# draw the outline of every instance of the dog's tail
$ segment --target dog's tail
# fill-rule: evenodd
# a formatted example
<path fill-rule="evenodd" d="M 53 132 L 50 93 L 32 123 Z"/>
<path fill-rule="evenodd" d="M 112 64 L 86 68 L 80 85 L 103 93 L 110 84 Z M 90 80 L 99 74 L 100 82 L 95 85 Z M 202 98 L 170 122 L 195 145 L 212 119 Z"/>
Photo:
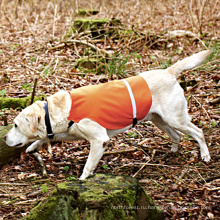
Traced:
<path fill-rule="evenodd" d="M 202 64 L 209 56 L 212 52 L 211 50 L 204 50 L 206 51 L 202 51 L 184 59 L 180 61 L 179 61 L 167 69 L 169 73 L 173 75 L 177 78 L 182 71 L 185 70 L 193 68 L 198 66 Z"/>

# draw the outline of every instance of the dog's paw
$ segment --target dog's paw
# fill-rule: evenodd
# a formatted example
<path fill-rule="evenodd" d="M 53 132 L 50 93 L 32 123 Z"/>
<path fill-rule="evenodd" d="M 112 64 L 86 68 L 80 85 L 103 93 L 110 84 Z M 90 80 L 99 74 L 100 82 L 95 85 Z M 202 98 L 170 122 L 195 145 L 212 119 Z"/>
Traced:
<path fill-rule="evenodd" d="M 26 153 L 34 153 L 35 149 L 35 147 L 34 149 L 31 145 L 26 149 Z"/>
<path fill-rule="evenodd" d="M 202 158 L 205 162 L 209 162 L 211 159 L 209 152 L 208 154 L 203 155 L 201 156 Z"/>
<path fill-rule="evenodd" d="M 86 176 L 81 175 L 79 179 L 80 180 L 85 180 L 86 178 Z"/>
<path fill-rule="evenodd" d="M 171 151 L 175 153 L 178 151 L 178 146 L 174 145 L 172 145 Z"/>
<path fill-rule="evenodd" d="M 32 143 L 26 150 L 26 153 L 33 153 L 37 151 L 38 150 L 38 146 L 37 142 Z"/>

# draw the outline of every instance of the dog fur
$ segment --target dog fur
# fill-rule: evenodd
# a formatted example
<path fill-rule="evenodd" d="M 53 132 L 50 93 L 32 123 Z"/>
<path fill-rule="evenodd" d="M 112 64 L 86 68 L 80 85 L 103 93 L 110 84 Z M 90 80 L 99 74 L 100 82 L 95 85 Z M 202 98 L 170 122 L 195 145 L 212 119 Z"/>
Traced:
<path fill-rule="evenodd" d="M 142 120 L 151 121 L 159 128 L 168 134 L 174 143 L 171 150 L 176 153 L 179 141 L 181 133 L 190 135 L 197 141 L 200 147 L 201 157 L 204 161 L 210 161 L 210 155 L 204 138 L 203 131 L 190 122 L 190 118 L 187 111 L 187 103 L 185 99 L 183 90 L 178 83 L 176 79 L 182 71 L 196 67 L 202 64 L 212 52 L 210 50 L 206 50 L 179 61 L 170 67 L 164 70 L 151 70 L 140 74 L 146 81 L 152 93 L 152 105 L 148 115 Z M 82 180 L 92 174 L 99 162 L 105 150 L 103 146 L 104 142 L 108 142 L 112 136 L 114 136 L 129 129 L 132 125 L 121 129 L 109 130 L 101 126 L 97 123 L 87 118 L 82 119 L 79 123 L 75 123 L 68 129 L 68 118 L 71 106 L 71 99 L 70 94 L 66 91 L 60 91 L 47 98 L 51 124 L 56 141 L 69 141 L 83 139 L 90 141 L 90 152 L 82 174 L 80 178 Z M 37 101 L 22 111 L 14 120 L 14 126 L 5 136 L 6 143 L 11 147 L 18 147 L 33 142 L 26 150 L 27 153 L 32 153 L 38 151 L 43 144 L 50 142 L 46 132 L 45 120 L 44 101 Z"/>

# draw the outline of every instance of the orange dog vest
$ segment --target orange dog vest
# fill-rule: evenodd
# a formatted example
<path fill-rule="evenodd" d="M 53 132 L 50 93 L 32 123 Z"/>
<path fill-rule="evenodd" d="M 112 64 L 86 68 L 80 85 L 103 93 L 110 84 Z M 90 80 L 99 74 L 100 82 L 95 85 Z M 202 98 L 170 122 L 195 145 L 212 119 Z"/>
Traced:
<path fill-rule="evenodd" d="M 92 85 L 86 86 L 72 90 L 70 94 L 72 98 L 72 104 L 70 112 L 68 119 L 77 123 L 84 118 L 88 118 L 93 120 L 102 126 L 107 129 L 120 129 L 128 126 L 133 123 L 133 119 L 142 120 L 148 113 L 152 104 L 152 98 L 150 90 L 146 82 L 143 77 L 138 75 L 128 78 L 124 80 L 115 80 L 107 83 L 96 85 Z"/>

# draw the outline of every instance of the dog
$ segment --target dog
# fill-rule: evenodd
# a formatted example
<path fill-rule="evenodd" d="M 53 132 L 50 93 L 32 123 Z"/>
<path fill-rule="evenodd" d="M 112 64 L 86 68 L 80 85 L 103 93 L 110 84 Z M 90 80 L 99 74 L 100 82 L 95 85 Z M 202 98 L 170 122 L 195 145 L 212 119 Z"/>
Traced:
<path fill-rule="evenodd" d="M 32 143 L 26 150 L 27 153 L 33 153 L 38 151 L 43 144 L 50 143 L 51 140 L 62 141 L 70 141 L 84 139 L 90 141 L 90 150 L 88 158 L 83 170 L 80 180 L 86 179 L 96 168 L 105 150 L 103 144 L 108 141 L 114 136 L 127 130 L 139 121 L 152 121 L 158 128 L 167 133 L 173 142 L 172 149 L 173 153 L 177 151 L 181 133 L 190 135 L 197 141 L 200 147 L 201 158 L 207 162 L 211 159 L 204 137 L 202 130 L 190 122 L 190 118 L 187 111 L 187 104 L 183 90 L 177 82 L 177 78 L 181 72 L 201 65 L 211 54 L 211 50 L 206 50 L 179 61 L 167 69 L 153 70 L 140 73 L 138 77 L 143 78 L 150 91 L 148 110 L 145 111 L 146 115 L 139 118 L 133 115 L 130 115 L 131 120 L 120 126 L 116 125 L 121 123 L 119 116 L 113 127 L 109 129 L 103 126 L 92 118 L 82 116 L 78 121 L 72 122 L 70 118 L 70 112 L 75 110 L 71 109 L 73 104 L 70 92 L 62 90 L 47 98 L 47 102 L 43 101 L 37 101 L 20 112 L 14 120 L 13 128 L 3 137 L 9 147 L 21 147 L 28 143 Z M 130 101 L 126 99 L 134 113 L 134 108 L 132 98 L 133 94 L 127 93 L 127 96 L 130 96 Z M 89 97 L 91 107 L 96 104 L 96 98 Z M 101 92 L 97 92 L 96 96 L 101 96 L 103 101 L 108 98 Z M 90 107 L 88 106 L 82 109 L 86 113 L 90 111 Z M 98 115 L 103 117 L 104 111 L 98 110 Z M 143 95 L 146 90 L 138 86 Z M 103 88 L 108 86 L 108 83 L 102 84 Z M 83 105 L 83 100 L 76 105 Z M 75 91 L 83 91 L 81 90 L 75 89 Z M 127 88 L 129 91 L 129 84 Z M 119 112 L 124 111 L 120 109 Z"/>

